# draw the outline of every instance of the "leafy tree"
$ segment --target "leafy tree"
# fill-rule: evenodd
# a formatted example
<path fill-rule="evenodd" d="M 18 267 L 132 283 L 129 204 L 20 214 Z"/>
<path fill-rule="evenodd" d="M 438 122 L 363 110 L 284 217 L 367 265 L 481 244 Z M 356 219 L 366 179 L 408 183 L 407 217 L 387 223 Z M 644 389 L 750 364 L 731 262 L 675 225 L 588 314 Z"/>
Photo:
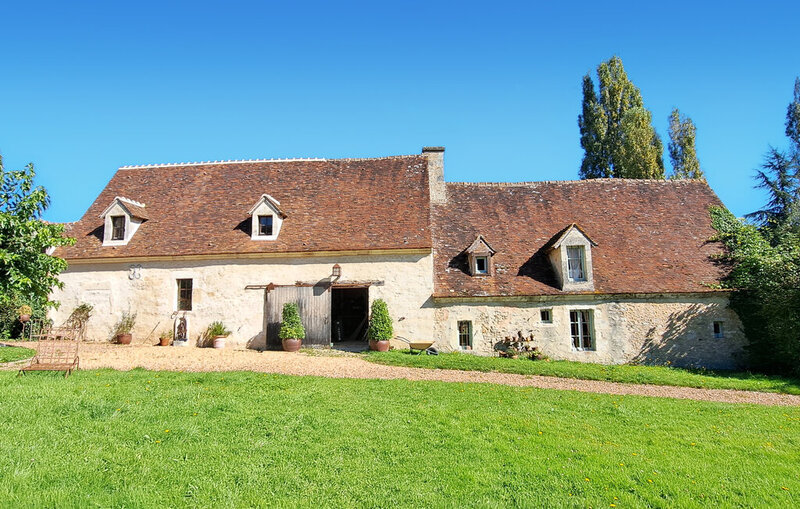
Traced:
<path fill-rule="evenodd" d="M 392 320 L 389 314 L 387 305 L 385 301 L 381 299 L 376 299 L 373 303 L 371 309 L 371 313 L 367 335 L 368 339 L 374 341 L 389 340 L 394 336 Z"/>
<path fill-rule="evenodd" d="M 581 136 L 581 144 L 585 152 L 580 171 L 581 178 L 623 177 L 628 178 L 663 178 L 664 172 L 661 141 L 652 125 L 650 112 L 644 109 L 642 97 L 639 90 L 628 78 L 620 58 L 615 56 L 597 67 L 598 92 L 595 92 L 594 83 L 588 73 L 583 79 L 583 98 L 582 111 L 578 119 Z"/>
<path fill-rule="evenodd" d="M 757 173 L 758 187 L 767 189 L 770 197 L 766 207 L 749 215 L 757 224 L 749 224 L 735 218 L 730 212 L 720 209 L 712 209 L 712 223 L 726 248 L 725 254 L 721 259 L 731 270 L 724 283 L 726 287 L 736 290 L 731 296 L 731 305 L 741 319 L 750 343 L 751 358 L 755 367 L 765 371 L 780 371 L 800 375 L 800 78 L 795 83 L 793 99 L 787 110 L 786 134 L 790 141 L 790 149 L 784 152 L 771 148 L 762 167 Z"/>
<path fill-rule="evenodd" d="M 6 171 L 0 158 L 0 307 L 6 311 L 2 316 L 9 316 L 8 309 L 14 309 L 24 303 L 34 308 L 35 315 L 57 303 L 49 301 L 50 289 L 63 287 L 57 276 L 67 267 L 65 260 L 47 254 L 48 249 L 73 244 L 75 240 L 64 236 L 64 225 L 47 223 L 40 219 L 49 204 L 48 194 L 42 186 L 34 186 L 35 171 L 31 163 L 22 170 Z M 9 327 L 0 325 L 7 332 Z"/>
<path fill-rule="evenodd" d="M 669 153 L 673 168 L 672 179 L 681 179 L 685 178 L 694 179 L 700 179 L 704 177 L 697 154 L 695 145 L 696 133 L 696 128 L 691 119 L 686 116 L 682 116 L 676 107 L 671 113 L 669 120 L 669 131 L 670 141 L 668 147 Z"/>

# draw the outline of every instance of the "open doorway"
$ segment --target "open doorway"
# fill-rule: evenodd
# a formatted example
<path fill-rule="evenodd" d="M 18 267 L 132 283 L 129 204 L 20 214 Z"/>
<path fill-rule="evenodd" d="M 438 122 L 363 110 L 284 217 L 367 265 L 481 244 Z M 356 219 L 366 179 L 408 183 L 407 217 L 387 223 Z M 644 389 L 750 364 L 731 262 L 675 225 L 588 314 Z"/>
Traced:
<path fill-rule="evenodd" d="M 331 291 L 331 317 L 332 321 L 331 340 L 334 348 L 345 348 L 349 346 L 356 348 L 364 347 L 366 343 L 366 335 L 368 324 L 368 308 L 369 304 L 368 287 L 358 287 L 338 288 L 334 287 Z"/>

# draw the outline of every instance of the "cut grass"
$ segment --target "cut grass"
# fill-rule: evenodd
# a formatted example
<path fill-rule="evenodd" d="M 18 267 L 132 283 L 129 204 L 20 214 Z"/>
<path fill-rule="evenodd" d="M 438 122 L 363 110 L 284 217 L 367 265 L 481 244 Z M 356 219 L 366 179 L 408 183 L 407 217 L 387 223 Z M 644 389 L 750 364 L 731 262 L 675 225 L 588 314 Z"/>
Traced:
<path fill-rule="evenodd" d="M 35 350 L 29 348 L 13 346 L 0 346 L 0 364 L 4 363 L 17 361 L 32 358 L 35 354 Z"/>
<path fill-rule="evenodd" d="M 388 352 L 370 352 L 364 359 L 380 364 L 437 369 L 445 369 L 549 376 L 628 383 L 739 390 L 800 394 L 800 380 L 796 379 L 745 372 L 738 372 L 682 369 L 670 367 L 627 365 L 606 365 L 565 361 L 533 361 L 526 359 L 512 359 L 480 356 L 460 353 L 444 353 L 437 356 L 411 354 L 406 350 L 395 350 Z"/>
<path fill-rule="evenodd" d="M 800 505 L 800 409 L 557 391 L 486 384 L 338 379 L 247 373 L 79 371 L 67 379 L 46 372 L 15 379 L 14 373 L 0 372 L 3 389 L 0 422 L 4 438 L 0 443 L 0 507 L 237 507 L 241 506 L 316 507 L 475 507 L 522 506 L 555 507 L 729 507 L 737 506 L 790 507 Z"/>

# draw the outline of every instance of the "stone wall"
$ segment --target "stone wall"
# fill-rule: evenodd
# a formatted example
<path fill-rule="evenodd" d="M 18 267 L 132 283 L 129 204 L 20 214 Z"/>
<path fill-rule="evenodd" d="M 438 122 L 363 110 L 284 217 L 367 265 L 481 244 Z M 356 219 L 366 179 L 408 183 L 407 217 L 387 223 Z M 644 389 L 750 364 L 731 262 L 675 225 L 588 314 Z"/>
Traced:
<path fill-rule="evenodd" d="M 567 298 L 485 302 L 449 302 L 443 299 L 436 302 L 434 333 L 440 347 L 446 350 L 459 350 L 457 321 L 472 320 L 475 353 L 490 354 L 495 343 L 520 332 L 525 336 L 534 335 L 534 344 L 554 359 L 616 364 L 634 362 L 727 369 L 739 367 L 744 363 L 743 347 L 747 344 L 739 319 L 727 306 L 728 298 L 721 294 L 707 295 L 698 294 L 691 296 L 663 296 L 619 298 L 596 296 L 577 296 Z M 589 309 L 593 314 L 595 351 L 579 351 L 572 347 L 569 310 Z M 541 309 L 552 309 L 552 324 L 542 323 L 540 313 Z M 713 324 L 716 320 L 722 322 L 722 338 L 714 338 Z"/>
<path fill-rule="evenodd" d="M 432 258 L 430 254 L 393 254 L 229 260 L 159 261 L 128 263 L 72 263 L 60 277 L 64 284 L 63 290 L 56 290 L 51 298 L 61 302 L 60 308 L 50 314 L 56 323 L 62 323 L 76 306 L 85 301 L 95 307 L 87 328 L 87 339 L 99 341 L 109 340 L 114 325 L 124 311 L 138 313 L 133 342 L 155 343 L 160 332 L 172 329 L 176 316 L 186 313 L 189 324 L 189 338 L 195 340 L 211 321 L 221 320 L 233 333 L 228 342 L 236 346 L 260 349 L 265 348 L 264 316 L 265 290 L 245 290 L 246 285 L 285 284 L 320 281 L 330 276 L 334 263 L 342 266 L 342 281 L 383 281 L 382 285 L 369 287 L 370 301 L 380 297 L 386 301 L 395 324 L 395 333 L 407 337 L 428 337 L 432 336 L 433 312 L 430 297 L 433 291 L 432 272 Z M 193 305 L 191 311 L 177 312 L 177 279 L 193 278 Z"/>

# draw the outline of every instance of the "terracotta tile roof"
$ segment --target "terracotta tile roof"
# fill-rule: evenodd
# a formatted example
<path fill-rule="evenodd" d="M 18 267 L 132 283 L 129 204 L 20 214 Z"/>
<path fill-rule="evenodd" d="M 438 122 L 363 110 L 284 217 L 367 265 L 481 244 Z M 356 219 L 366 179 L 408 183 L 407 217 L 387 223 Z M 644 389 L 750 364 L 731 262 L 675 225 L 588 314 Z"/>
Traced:
<path fill-rule="evenodd" d="M 709 259 L 709 255 L 719 252 L 720 246 L 707 240 L 715 233 L 710 224 L 709 206 L 722 204 L 705 181 L 688 180 L 672 181 L 598 179 L 584 181 L 495 184 L 447 183 L 448 200 L 446 204 L 434 206 L 432 213 L 434 243 L 435 297 L 556 295 L 564 293 L 558 287 L 546 250 L 565 229 L 574 223 L 598 245 L 592 249 L 595 293 L 672 293 L 713 291 L 705 283 L 718 282 L 722 271 Z M 478 235 L 482 235 L 497 252 L 493 258 L 496 274 L 491 277 L 473 277 L 469 275 L 464 251 Z"/>
<path fill-rule="evenodd" d="M 258 161 L 128 167 L 118 170 L 106 187 L 84 215 L 70 230 L 77 241 L 74 246 L 59 248 L 56 254 L 67 259 L 225 254 L 431 248 L 427 160 L 424 155 L 367 159 Z M 146 204 L 147 219 L 126 246 L 102 247 L 103 220 L 99 217 L 117 195 Z M 286 216 L 276 241 L 251 241 L 248 210 L 266 193 L 279 200 Z"/>

